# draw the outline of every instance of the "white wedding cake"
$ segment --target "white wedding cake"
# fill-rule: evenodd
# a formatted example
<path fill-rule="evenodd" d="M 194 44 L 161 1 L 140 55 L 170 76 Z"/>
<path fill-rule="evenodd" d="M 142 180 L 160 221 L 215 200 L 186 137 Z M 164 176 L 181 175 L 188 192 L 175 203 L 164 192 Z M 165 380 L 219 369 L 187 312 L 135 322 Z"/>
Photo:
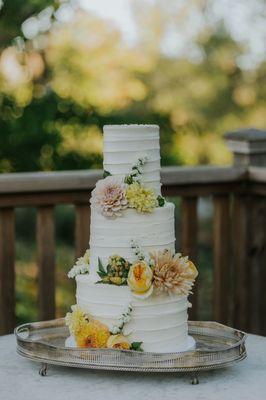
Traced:
<path fill-rule="evenodd" d="M 70 336 L 66 341 L 67 346 L 126 349 L 155 352 L 171 352 L 184 351 L 194 346 L 194 340 L 188 336 L 187 311 L 190 305 L 187 299 L 197 275 L 197 271 L 193 263 L 175 251 L 174 204 L 167 201 L 161 196 L 159 127 L 155 125 L 112 125 L 104 127 L 104 178 L 97 182 L 91 198 L 91 226 L 90 249 L 76 263 L 69 273 L 69 277 L 76 279 L 77 289 L 76 297 L 77 303 L 66 317 L 66 322 L 70 330 Z"/>

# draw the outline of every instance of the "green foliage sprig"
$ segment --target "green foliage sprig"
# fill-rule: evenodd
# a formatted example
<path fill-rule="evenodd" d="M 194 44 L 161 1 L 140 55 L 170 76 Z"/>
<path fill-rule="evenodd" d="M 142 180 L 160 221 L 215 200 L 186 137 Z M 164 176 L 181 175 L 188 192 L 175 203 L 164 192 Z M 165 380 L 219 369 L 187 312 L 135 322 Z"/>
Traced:
<path fill-rule="evenodd" d="M 139 158 L 136 163 L 132 166 L 132 170 L 130 174 L 126 175 L 124 182 L 129 185 L 134 183 L 135 182 L 140 182 L 140 176 L 142 175 L 143 171 L 142 167 L 147 163 L 148 159 L 147 155 L 143 157 Z"/>
<path fill-rule="evenodd" d="M 163 207 L 165 205 L 165 201 L 166 202 L 164 197 L 160 195 L 158 195 L 157 200 L 158 201 L 158 205 L 159 207 Z"/>
<path fill-rule="evenodd" d="M 133 342 L 131 343 L 131 347 L 130 349 L 135 351 L 139 351 L 143 352 L 143 350 L 141 346 L 143 342 Z"/>
<path fill-rule="evenodd" d="M 104 170 L 103 174 L 103 178 L 105 178 L 109 176 L 113 176 L 112 175 L 109 171 L 105 170 Z"/>

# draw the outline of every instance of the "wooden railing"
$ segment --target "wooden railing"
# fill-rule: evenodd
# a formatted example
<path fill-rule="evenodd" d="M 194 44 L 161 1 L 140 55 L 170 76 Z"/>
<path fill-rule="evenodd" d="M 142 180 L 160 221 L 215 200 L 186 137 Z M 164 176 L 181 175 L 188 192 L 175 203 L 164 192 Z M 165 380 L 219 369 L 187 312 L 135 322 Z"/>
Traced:
<path fill-rule="evenodd" d="M 232 167 L 166 167 L 162 169 L 163 194 L 167 196 L 181 196 L 181 224 L 176 225 L 177 235 L 181 234 L 181 251 L 197 263 L 198 251 L 198 223 L 197 204 L 200 197 L 211 196 L 214 205 L 213 224 L 213 319 L 255 333 L 266 334 L 266 167 L 256 165 L 256 160 L 265 165 L 262 155 L 266 139 L 266 132 L 256 132 L 251 136 L 249 131 L 243 131 L 228 137 L 231 144 L 244 143 L 251 145 L 250 154 L 245 147 L 243 154 L 239 148 L 235 155 L 236 165 Z M 10 333 L 15 325 L 15 257 L 14 208 L 33 206 L 37 208 L 37 232 L 39 304 L 39 319 L 52 319 L 55 315 L 55 266 L 54 207 L 61 204 L 73 204 L 75 208 L 75 240 L 76 256 L 80 256 L 88 246 L 90 211 L 89 201 L 90 193 L 98 179 L 102 178 L 102 171 L 98 170 L 87 171 L 38 173 L 17 173 L 0 175 L 0 334 Z M 193 310 L 189 318 L 197 319 L 198 312 L 197 287 L 193 296 Z M 254 144 L 256 138 L 260 141 L 259 152 L 254 154 Z"/>

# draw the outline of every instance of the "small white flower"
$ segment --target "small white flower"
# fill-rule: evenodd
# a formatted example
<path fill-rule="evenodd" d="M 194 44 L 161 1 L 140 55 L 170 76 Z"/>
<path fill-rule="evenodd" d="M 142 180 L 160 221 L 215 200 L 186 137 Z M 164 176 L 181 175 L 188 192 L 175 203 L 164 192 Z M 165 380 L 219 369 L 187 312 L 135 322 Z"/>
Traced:
<path fill-rule="evenodd" d="M 139 245 L 136 241 L 132 239 L 131 242 L 131 247 L 134 252 L 134 253 L 140 261 L 145 260 L 145 255 L 143 254 Z"/>
<path fill-rule="evenodd" d="M 89 273 L 90 257 L 90 251 L 88 250 L 87 249 L 83 257 L 78 258 L 78 259 L 75 264 L 68 273 L 68 277 L 70 278 L 74 278 L 78 275 L 84 274 L 88 274 Z"/>
<path fill-rule="evenodd" d="M 118 323 L 111 328 L 110 332 L 113 334 L 117 334 L 122 332 L 125 324 L 129 322 L 130 322 L 131 319 L 132 307 L 130 303 L 125 309 L 120 317 L 119 316 Z"/>
<path fill-rule="evenodd" d="M 113 333 L 114 335 L 119 333 L 120 331 L 118 327 L 113 327 L 113 329 L 111 331 L 112 335 Z"/>

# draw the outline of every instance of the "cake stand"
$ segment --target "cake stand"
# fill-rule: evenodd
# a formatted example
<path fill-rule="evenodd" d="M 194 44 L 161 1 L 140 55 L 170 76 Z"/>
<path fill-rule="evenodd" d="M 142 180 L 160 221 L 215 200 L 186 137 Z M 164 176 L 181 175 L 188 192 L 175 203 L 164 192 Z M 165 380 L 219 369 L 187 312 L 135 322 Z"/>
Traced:
<path fill-rule="evenodd" d="M 64 318 L 55 320 L 24 324 L 15 329 L 17 344 L 17 352 L 22 356 L 42 364 L 39 374 L 46 376 L 48 364 L 70 367 L 105 370 L 143 372 L 147 373 L 152 372 L 193 373 L 192 384 L 198 384 L 198 375 L 200 371 L 222 368 L 230 366 L 246 357 L 246 351 L 245 344 L 246 334 L 240 331 L 215 322 L 195 321 L 188 321 L 189 333 L 195 340 L 196 345 L 194 350 L 176 353 L 162 353 L 142 352 L 129 350 L 107 349 L 85 349 L 65 347 L 65 341 L 69 334 Z"/>

